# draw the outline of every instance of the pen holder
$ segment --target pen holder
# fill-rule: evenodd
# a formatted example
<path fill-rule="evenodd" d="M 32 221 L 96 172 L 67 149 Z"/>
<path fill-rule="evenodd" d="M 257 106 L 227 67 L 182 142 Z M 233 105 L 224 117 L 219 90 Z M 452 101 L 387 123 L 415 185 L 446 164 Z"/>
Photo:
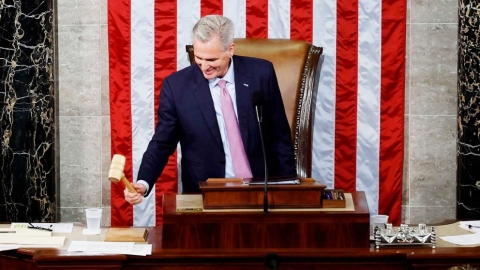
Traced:
<path fill-rule="evenodd" d="M 345 208 L 346 206 L 346 202 L 344 193 L 342 189 L 325 189 L 322 193 L 322 207 L 325 208 Z"/>

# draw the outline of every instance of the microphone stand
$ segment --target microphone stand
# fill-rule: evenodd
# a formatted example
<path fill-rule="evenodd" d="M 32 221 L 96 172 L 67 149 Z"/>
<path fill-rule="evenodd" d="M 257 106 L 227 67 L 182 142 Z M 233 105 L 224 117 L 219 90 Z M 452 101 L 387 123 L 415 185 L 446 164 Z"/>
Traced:
<path fill-rule="evenodd" d="M 262 128 L 261 127 L 262 119 L 261 114 L 262 116 L 261 107 L 257 105 L 255 107 L 258 123 L 260 133 L 260 137 L 263 154 L 265 169 L 265 174 L 264 179 L 265 177 L 264 188 L 264 205 L 263 209 L 264 213 L 268 213 L 268 198 L 267 194 L 268 178 L 268 170 L 266 157 L 266 153 L 264 143 Z"/>

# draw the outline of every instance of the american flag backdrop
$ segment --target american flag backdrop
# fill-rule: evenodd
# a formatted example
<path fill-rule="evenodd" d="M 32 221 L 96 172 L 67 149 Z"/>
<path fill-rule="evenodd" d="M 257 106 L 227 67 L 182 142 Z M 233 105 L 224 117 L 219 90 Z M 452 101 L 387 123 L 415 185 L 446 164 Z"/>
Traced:
<path fill-rule="evenodd" d="M 405 44 L 406 28 L 406 0 L 178 0 L 174 1 L 146 0 L 108 0 L 108 21 L 112 155 L 121 154 L 126 156 L 125 176 L 131 181 L 135 181 L 143 154 L 153 133 L 157 119 L 156 112 L 162 80 L 168 75 L 189 65 L 184 46 L 192 43 L 190 33 L 193 26 L 200 17 L 210 14 L 222 14 L 232 19 L 235 25 L 235 37 L 303 39 L 323 48 L 323 57 L 315 106 L 313 144 L 313 178 L 324 183 L 330 188 L 365 191 L 371 213 L 388 214 L 392 223 L 399 225 L 401 218 L 404 129 Z M 153 226 L 162 222 L 161 209 L 162 193 L 177 191 L 179 171 L 177 158 L 181 156 L 179 150 L 170 160 L 154 190 L 141 205 L 132 206 L 124 201 L 122 185 L 112 185 L 111 196 L 111 226 Z"/>

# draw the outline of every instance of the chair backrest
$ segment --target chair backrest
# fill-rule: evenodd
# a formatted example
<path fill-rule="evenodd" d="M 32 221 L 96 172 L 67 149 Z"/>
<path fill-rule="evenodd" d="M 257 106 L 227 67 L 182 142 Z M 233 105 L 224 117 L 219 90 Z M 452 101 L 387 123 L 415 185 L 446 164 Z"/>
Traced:
<path fill-rule="evenodd" d="M 311 177 L 311 157 L 313 125 L 313 110 L 312 103 L 313 99 L 316 95 L 316 79 L 318 63 L 323 50 L 321 47 L 317 47 L 305 41 L 285 39 L 267 39 L 244 38 L 240 39 L 235 39 L 235 55 L 249 56 L 266 59 L 273 63 L 279 84 L 288 120 L 292 133 L 291 135 L 294 146 L 297 171 L 298 177 Z M 192 65 L 195 64 L 193 45 L 187 45 L 186 49 L 189 56 L 189 60 Z"/>

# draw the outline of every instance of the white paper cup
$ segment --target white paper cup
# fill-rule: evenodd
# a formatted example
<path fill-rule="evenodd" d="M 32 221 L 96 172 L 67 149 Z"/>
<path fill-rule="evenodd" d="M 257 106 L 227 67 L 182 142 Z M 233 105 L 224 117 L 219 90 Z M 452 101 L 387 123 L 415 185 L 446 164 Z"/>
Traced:
<path fill-rule="evenodd" d="M 373 232 L 376 225 L 377 226 L 380 228 L 385 228 L 385 224 L 389 222 L 388 221 L 389 216 L 387 215 L 373 215 L 371 216 L 370 227 L 370 235 L 373 236 Z"/>
<path fill-rule="evenodd" d="M 98 208 L 89 208 L 85 210 L 86 214 L 87 224 L 87 230 L 91 232 L 95 232 L 100 231 L 101 218 L 102 214 L 102 209 Z"/>

